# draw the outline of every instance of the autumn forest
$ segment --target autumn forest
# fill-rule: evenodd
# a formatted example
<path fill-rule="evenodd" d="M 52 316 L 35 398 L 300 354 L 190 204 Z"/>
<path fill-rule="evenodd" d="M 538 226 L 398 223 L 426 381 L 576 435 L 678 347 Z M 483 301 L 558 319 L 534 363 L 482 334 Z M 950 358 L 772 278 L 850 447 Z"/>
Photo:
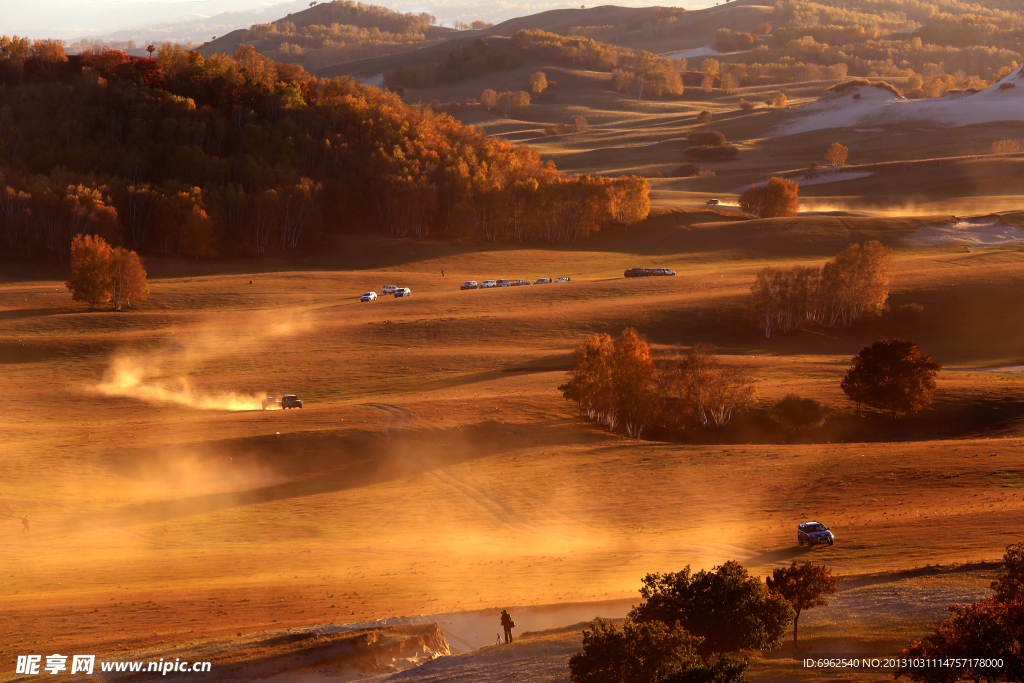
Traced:
<path fill-rule="evenodd" d="M 637 177 L 610 178 L 564 175 L 530 149 L 490 137 L 430 108 L 405 105 L 397 95 L 344 78 L 315 78 L 299 66 L 274 62 L 244 45 L 233 56 L 215 55 L 207 59 L 176 46 L 163 46 L 154 58 L 137 58 L 112 49 L 67 56 L 59 42 L 1 38 L 0 47 L 0 190 L 3 249 L 9 258 L 67 260 L 74 236 L 94 233 L 114 245 L 126 244 L 139 251 L 207 257 L 230 253 L 262 253 L 310 248 L 325 230 L 346 231 L 374 225 L 396 236 L 456 239 L 575 242 L 610 224 L 631 224 L 647 216 L 647 181 Z"/>

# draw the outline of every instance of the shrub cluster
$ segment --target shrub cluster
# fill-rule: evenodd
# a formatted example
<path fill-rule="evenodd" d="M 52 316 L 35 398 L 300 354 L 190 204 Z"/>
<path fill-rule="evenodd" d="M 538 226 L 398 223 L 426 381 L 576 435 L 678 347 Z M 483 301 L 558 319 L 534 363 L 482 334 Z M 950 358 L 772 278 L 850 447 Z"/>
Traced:
<path fill-rule="evenodd" d="M 576 403 L 580 412 L 611 430 L 621 428 L 630 436 L 637 438 L 652 427 L 680 430 L 689 425 L 724 427 L 736 412 L 757 403 L 758 393 L 747 371 L 739 367 L 722 365 L 715 356 L 711 345 L 698 345 L 685 355 L 677 354 L 659 364 L 652 359 L 647 340 L 630 327 L 614 340 L 607 333 L 588 336 L 575 350 L 568 381 L 559 387 L 565 399 Z"/>
<path fill-rule="evenodd" d="M 868 312 L 882 310 L 888 297 L 893 265 L 892 250 L 874 240 L 863 245 L 853 244 L 820 268 L 799 266 L 790 268 L 766 267 L 759 271 L 748 298 L 748 311 L 750 319 L 769 337 L 776 328 L 786 334 L 809 325 L 832 327 L 840 322 L 848 327 Z"/>
<path fill-rule="evenodd" d="M 683 85 L 679 74 L 685 67 L 685 62 L 658 56 L 648 52 L 640 52 L 578 36 L 562 36 L 536 29 L 517 31 L 512 37 L 513 44 L 548 61 L 573 67 L 612 73 L 611 87 L 616 91 L 625 92 L 636 99 L 683 94 Z"/>
<path fill-rule="evenodd" d="M 746 212 L 762 218 L 797 216 L 799 205 L 799 184 L 795 181 L 773 177 L 764 185 L 752 185 L 739 196 L 739 207 Z"/>

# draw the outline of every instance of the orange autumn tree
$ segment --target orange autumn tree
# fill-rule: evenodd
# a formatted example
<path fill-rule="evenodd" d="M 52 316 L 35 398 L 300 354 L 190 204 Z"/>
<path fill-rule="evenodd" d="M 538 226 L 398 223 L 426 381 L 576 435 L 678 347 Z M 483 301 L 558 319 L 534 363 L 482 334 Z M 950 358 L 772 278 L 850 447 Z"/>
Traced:
<path fill-rule="evenodd" d="M 832 327 L 840 323 L 849 328 L 865 315 L 883 310 L 888 299 L 893 267 L 892 249 L 875 240 L 864 244 L 852 244 L 821 268 L 798 266 L 790 268 L 766 267 L 757 273 L 748 298 L 748 315 L 752 322 L 764 331 L 767 339 L 776 328 L 786 334 L 812 325 Z"/>
<path fill-rule="evenodd" d="M 799 566 L 795 559 L 789 567 L 773 569 L 773 574 L 764 581 L 768 590 L 781 596 L 789 602 L 794 612 L 793 626 L 794 651 L 796 651 L 798 635 L 798 622 L 802 611 L 819 606 L 828 606 L 827 596 L 835 594 L 838 589 L 838 580 L 831 574 L 831 569 L 825 566 L 808 563 Z"/>
<path fill-rule="evenodd" d="M 66 286 L 71 292 L 74 300 L 88 302 L 90 311 L 95 310 L 97 305 L 113 300 L 115 311 L 121 311 L 124 304 L 131 308 L 131 301 L 143 301 L 148 297 L 149 290 L 146 273 L 136 252 L 117 247 L 113 248 L 100 236 L 88 234 L 80 234 L 73 239 L 71 249 L 71 271 Z"/>
<path fill-rule="evenodd" d="M 798 182 L 776 177 L 772 177 L 764 186 L 752 185 L 742 193 L 739 199 L 739 205 L 742 210 L 762 218 L 797 216 L 799 208 L 799 199 Z"/>
<path fill-rule="evenodd" d="M 131 309 L 132 300 L 142 302 L 148 297 L 149 289 L 146 272 L 142 265 L 141 260 L 136 252 L 118 247 L 112 250 L 109 267 L 110 297 L 113 302 L 115 311 L 121 311 L 124 303 Z"/>
<path fill-rule="evenodd" d="M 831 164 L 833 167 L 844 166 L 847 160 L 849 152 L 848 148 L 837 142 L 835 142 L 830 146 L 826 152 L 825 157 Z"/>
<path fill-rule="evenodd" d="M 73 239 L 71 249 L 71 267 L 69 279 L 65 284 L 72 294 L 73 300 L 88 302 L 90 311 L 94 311 L 97 305 L 110 300 L 110 266 L 112 258 L 112 251 L 108 243 L 100 237 L 93 235 L 78 235 Z"/>
<path fill-rule="evenodd" d="M 409 107 L 398 95 L 345 78 L 316 78 L 297 65 L 277 63 L 244 44 L 231 55 L 203 55 L 171 45 L 161 47 L 158 59 L 134 58 L 118 51 L 98 50 L 67 57 L 71 64 L 49 73 L 32 61 L 31 70 L 45 82 L 10 85 L 1 97 L 0 137 L 19 141 L 17 156 L 0 160 L 0 199 L 12 195 L 15 209 L 0 215 L 0 229 L 11 252 L 21 258 L 66 259 L 74 233 L 100 234 L 113 247 L 127 242 L 138 252 L 180 253 L 196 257 L 308 250 L 325 230 L 345 232 L 373 224 L 396 236 L 456 240 L 574 242 L 614 225 L 633 225 L 647 215 L 649 187 L 641 177 L 568 176 L 528 147 L 493 137 L 429 107 Z M 511 92 L 499 103 L 499 93 L 488 91 L 485 104 L 511 117 L 530 102 L 526 92 Z M 666 62 L 629 53 L 631 68 Z M 660 76 L 652 72 L 646 89 L 659 88 Z M 587 128 L 582 118 L 570 127 L 575 133 Z M 0 62 L 12 50 L 0 44 Z"/>
<path fill-rule="evenodd" d="M 584 409 L 589 418 L 613 431 L 621 426 L 627 435 L 638 439 L 651 428 L 679 430 L 694 426 L 716 429 L 725 427 L 735 413 L 752 406 L 758 401 L 758 393 L 748 370 L 740 366 L 723 365 L 714 354 L 714 346 L 699 343 L 686 355 L 677 354 L 671 358 L 654 361 L 646 337 L 628 327 L 617 340 L 606 334 L 588 336 L 576 349 L 568 382 L 558 387 L 565 399 L 576 402 L 581 413 Z"/>
<path fill-rule="evenodd" d="M 615 412 L 624 425 L 627 435 L 639 439 L 643 432 L 655 419 L 657 407 L 654 382 L 656 372 L 647 339 L 633 328 L 626 328 L 613 345 L 611 378 L 614 389 Z"/>

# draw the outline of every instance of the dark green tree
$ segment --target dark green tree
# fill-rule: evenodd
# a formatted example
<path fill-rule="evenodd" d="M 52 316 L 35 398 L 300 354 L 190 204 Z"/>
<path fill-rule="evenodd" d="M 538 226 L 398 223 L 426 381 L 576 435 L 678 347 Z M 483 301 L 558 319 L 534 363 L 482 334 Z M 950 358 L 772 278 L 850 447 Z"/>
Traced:
<path fill-rule="evenodd" d="M 729 561 L 711 571 L 692 573 L 689 565 L 681 572 L 662 574 L 648 574 L 644 579 L 641 594 L 645 601 L 630 612 L 630 618 L 638 622 L 658 621 L 674 626 L 681 626 L 691 633 L 704 639 L 697 648 L 702 657 L 745 649 L 769 650 L 778 647 L 794 614 L 787 600 L 779 595 L 771 593 L 760 578 L 750 576 L 745 568 L 736 561 Z"/>
<path fill-rule="evenodd" d="M 826 409 L 817 401 L 807 398 L 801 398 L 795 394 L 788 394 L 771 408 L 769 412 L 771 418 L 791 432 L 797 432 L 819 427 L 824 424 L 827 414 Z"/>
<path fill-rule="evenodd" d="M 848 397 L 857 403 L 859 414 L 861 405 L 866 405 L 889 412 L 893 417 L 922 409 L 929 404 L 936 388 L 935 377 L 942 367 L 937 363 L 933 362 L 930 355 L 922 352 L 916 341 L 897 339 L 893 340 L 881 340 L 863 348 L 854 359 L 854 365 L 848 371 L 841 383 L 841 388 Z"/>
<path fill-rule="evenodd" d="M 571 683 L 655 683 L 661 681 L 668 675 L 700 661 L 695 649 L 701 639 L 693 636 L 680 627 L 669 627 L 659 622 L 638 623 L 627 620 L 620 632 L 611 622 L 598 619 L 594 622 L 592 629 L 583 631 L 583 651 L 572 656 L 569 662 Z"/>
<path fill-rule="evenodd" d="M 658 621 L 638 623 L 627 619 L 620 632 L 610 621 L 596 620 L 592 629 L 583 631 L 583 651 L 572 656 L 569 662 L 571 683 L 748 683 L 744 675 L 748 665 L 746 661 L 737 661 L 727 656 L 710 663 L 703 662 L 695 649 L 702 639 L 689 634 L 681 626 L 670 627 Z"/>
<path fill-rule="evenodd" d="M 991 587 L 995 593 L 995 598 L 1003 602 L 1009 602 L 1016 598 L 1024 600 L 1024 543 L 1018 542 L 1007 547 L 1004 556 L 1004 563 L 1003 572 L 996 580 L 992 582 Z"/>
<path fill-rule="evenodd" d="M 716 661 L 712 663 L 698 666 L 691 666 L 674 673 L 665 678 L 661 683 L 750 683 L 744 675 L 749 665 L 747 661 L 734 659 L 728 655 L 723 655 Z"/>

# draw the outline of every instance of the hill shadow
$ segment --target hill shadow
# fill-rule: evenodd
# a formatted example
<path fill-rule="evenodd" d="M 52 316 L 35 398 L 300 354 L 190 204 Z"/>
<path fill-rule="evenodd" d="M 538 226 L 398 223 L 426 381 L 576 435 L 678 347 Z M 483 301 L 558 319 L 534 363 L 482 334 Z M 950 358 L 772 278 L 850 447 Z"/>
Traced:
<path fill-rule="evenodd" d="M 577 429 L 552 427 L 525 434 L 521 428 L 492 421 L 465 428 L 404 430 L 401 415 L 388 415 L 390 433 L 311 433 L 270 435 L 152 449 L 131 449 L 112 454 L 107 465 L 121 476 L 140 481 L 172 480 L 199 477 L 221 477 L 227 481 L 247 474 L 276 483 L 126 505 L 91 516 L 90 523 L 120 527 L 164 521 L 237 507 L 338 492 L 396 480 L 473 460 L 504 454 L 537 443 L 572 442 Z"/>
<path fill-rule="evenodd" d="M 778 563 L 776 562 L 788 561 L 804 557 L 816 549 L 809 546 L 793 546 L 766 552 L 744 559 L 745 566 L 753 566 Z"/>

